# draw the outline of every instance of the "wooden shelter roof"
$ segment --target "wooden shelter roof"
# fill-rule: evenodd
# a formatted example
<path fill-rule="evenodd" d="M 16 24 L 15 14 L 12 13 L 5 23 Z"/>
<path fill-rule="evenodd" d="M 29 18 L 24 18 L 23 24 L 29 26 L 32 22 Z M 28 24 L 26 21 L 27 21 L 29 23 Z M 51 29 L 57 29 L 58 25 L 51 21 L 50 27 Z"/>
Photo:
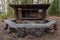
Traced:
<path fill-rule="evenodd" d="M 11 4 L 9 5 L 13 8 L 17 8 L 28 9 L 46 9 L 51 5 L 49 4 Z"/>

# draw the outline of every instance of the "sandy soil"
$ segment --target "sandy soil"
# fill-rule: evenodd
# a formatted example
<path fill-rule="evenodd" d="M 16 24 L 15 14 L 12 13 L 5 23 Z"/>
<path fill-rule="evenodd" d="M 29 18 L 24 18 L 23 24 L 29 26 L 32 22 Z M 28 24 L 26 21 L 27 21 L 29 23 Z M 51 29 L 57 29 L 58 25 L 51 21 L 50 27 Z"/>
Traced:
<path fill-rule="evenodd" d="M 42 37 L 37 37 L 30 35 L 29 35 L 24 38 L 18 38 L 14 33 L 12 34 L 8 34 L 7 30 L 4 30 L 5 25 L 4 27 L 5 24 L 1 21 L 0 22 L 0 40 L 60 40 L 60 17 L 54 17 L 56 16 L 52 17 L 48 17 L 50 18 L 59 20 L 58 21 L 57 25 L 58 23 L 58 29 L 56 33 L 54 34 L 49 34 L 45 33 Z"/>

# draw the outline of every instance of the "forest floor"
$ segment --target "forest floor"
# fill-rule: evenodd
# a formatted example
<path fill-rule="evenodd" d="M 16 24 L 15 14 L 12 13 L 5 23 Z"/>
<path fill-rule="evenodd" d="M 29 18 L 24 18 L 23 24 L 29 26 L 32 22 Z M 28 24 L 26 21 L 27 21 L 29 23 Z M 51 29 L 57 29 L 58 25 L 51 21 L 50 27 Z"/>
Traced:
<path fill-rule="evenodd" d="M 8 34 L 7 30 L 4 30 L 5 26 L 5 23 L 1 21 L 0 22 L 0 40 L 60 40 L 60 17 L 57 17 L 53 16 L 48 18 L 57 19 L 58 21 L 57 25 L 58 23 L 58 29 L 56 33 L 54 34 L 45 34 L 41 37 L 37 37 L 30 35 L 29 35 L 24 38 L 18 38 L 14 33 L 12 34 Z"/>

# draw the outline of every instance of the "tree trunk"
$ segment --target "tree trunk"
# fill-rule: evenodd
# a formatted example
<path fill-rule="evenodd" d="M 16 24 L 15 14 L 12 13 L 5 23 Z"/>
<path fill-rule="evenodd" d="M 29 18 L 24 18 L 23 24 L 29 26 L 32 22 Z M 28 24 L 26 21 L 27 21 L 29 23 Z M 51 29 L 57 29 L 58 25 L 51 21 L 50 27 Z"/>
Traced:
<path fill-rule="evenodd" d="M 59 14 L 60 12 L 60 0 L 59 1 Z"/>

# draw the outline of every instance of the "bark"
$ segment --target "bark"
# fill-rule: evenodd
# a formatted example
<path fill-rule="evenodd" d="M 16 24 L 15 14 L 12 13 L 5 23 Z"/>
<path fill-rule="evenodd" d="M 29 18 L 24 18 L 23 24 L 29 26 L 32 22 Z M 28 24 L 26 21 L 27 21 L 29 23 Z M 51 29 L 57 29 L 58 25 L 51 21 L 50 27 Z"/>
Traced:
<path fill-rule="evenodd" d="M 59 1 L 59 14 L 60 12 L 60 0 Z"/>

